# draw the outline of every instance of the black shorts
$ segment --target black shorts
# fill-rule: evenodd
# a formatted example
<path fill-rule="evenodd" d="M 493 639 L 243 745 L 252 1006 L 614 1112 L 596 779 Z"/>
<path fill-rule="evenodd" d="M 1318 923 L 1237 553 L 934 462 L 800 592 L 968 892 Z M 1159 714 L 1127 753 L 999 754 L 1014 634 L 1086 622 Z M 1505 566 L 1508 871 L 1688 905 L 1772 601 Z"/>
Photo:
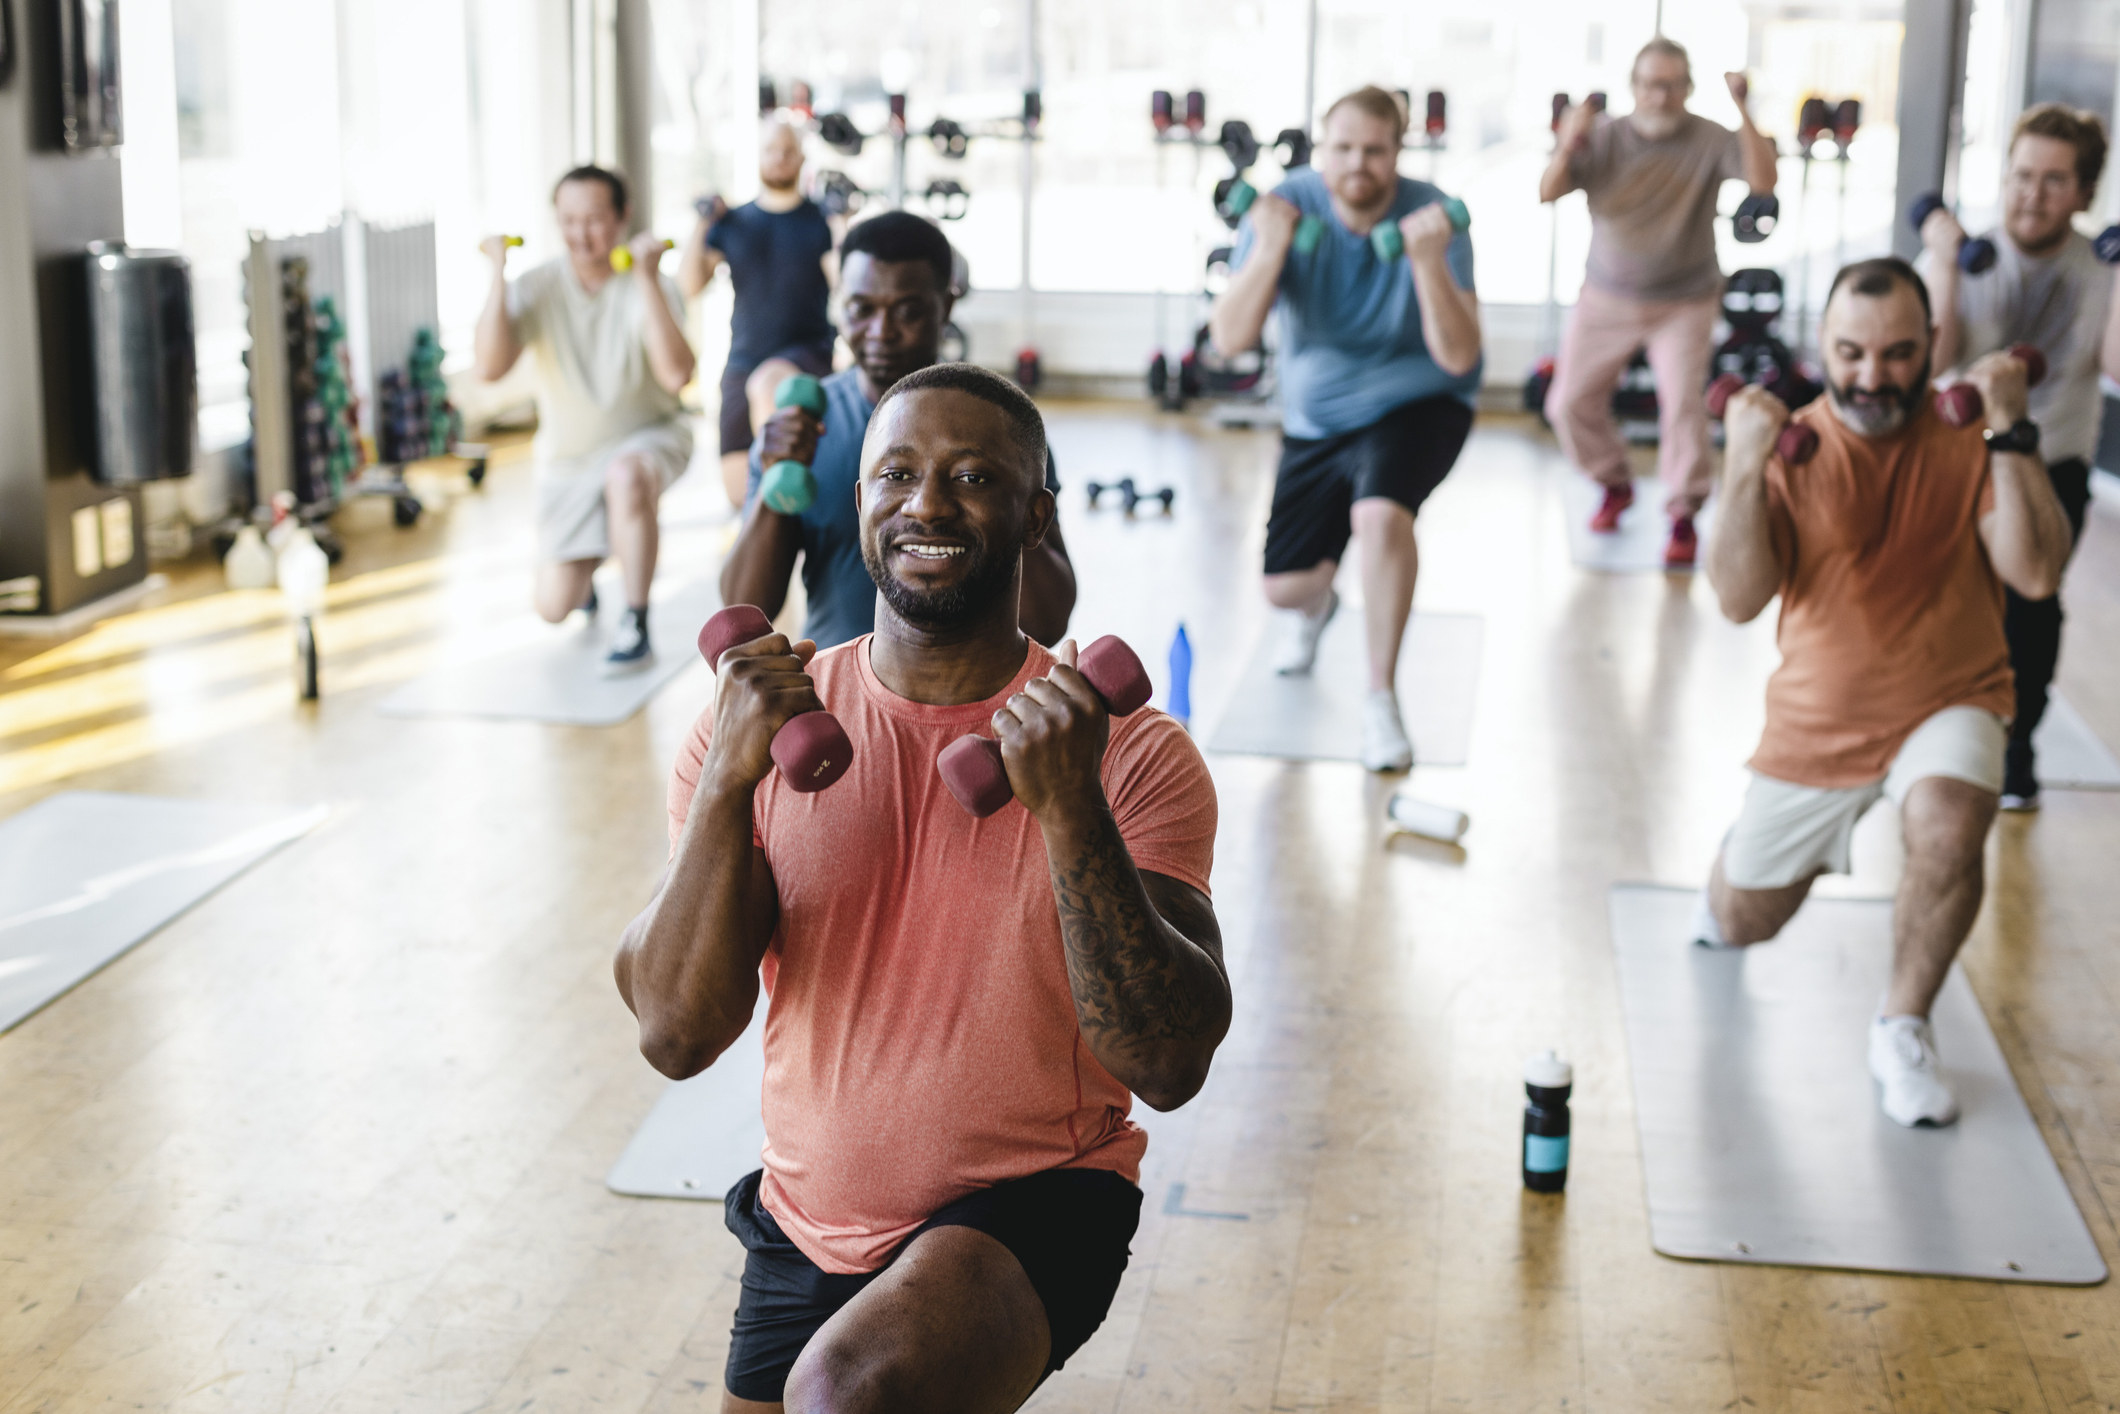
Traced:
<path fill-rule="evenodd" d="M 1328 438 L 1308 439 L 1285 436 L 1275 483 L 1264 554 L 1264 572 L 1274 574 L 1306 570 L 1324 561 L 1340 559 L 1351 536 L 1350 508 L 1356 500 L 1385 496 L 1415 513 L 1452 468 L 1472 425 L 1473 409 L 1455 396 L 1439 395 L 1403 405 L 1367 427 Z"/>
<path fill-rule="evenodd" d="M 942 1208 L 917 1229 L 876 1272 L 846 1275 L 824 1272 L 795 1247 L 759 1200 L 760 1170 L 743 1177 L 724 1197 L 726 1225 L 748 1249 L 725 1373 L 726 1390 L 740 1399 L 779 1403 L 795 1360 L 821 1325 L 863 1290 L 923 1232 L 946 1226 L 970 1227 L 995 1237 L 1018 1259 L 1045 1308 L 1052 1340 L 1045 1373 L 1058 1370 L 1102 1323 L 1125 1269 L 1142 1202 L 1141 1190 L 1122 1176 L 1103 1170 L 1061 1168 L 979 1190 Z"/>
<path fill-rule="evenodd" d="M 745 387 L 748 378 L 767 358 L 753 363 L 742 363 L 732 360 L 725 367 L 720 382 L 720 446 L 722 455 L 748 451 L 754 439 Z M 792 362 L 805 372 L 821 378 L 833 371 L 834 344 L 830 341 L 814 345 L 793 346 L 768 356 Z"/>

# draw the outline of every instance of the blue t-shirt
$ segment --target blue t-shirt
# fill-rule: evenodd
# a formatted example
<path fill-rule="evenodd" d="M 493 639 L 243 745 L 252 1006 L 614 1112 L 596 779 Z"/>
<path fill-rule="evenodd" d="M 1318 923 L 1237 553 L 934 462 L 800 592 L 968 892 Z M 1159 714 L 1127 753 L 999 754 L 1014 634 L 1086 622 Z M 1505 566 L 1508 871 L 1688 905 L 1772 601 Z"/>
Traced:
<path fill-rule="evenodd" d="M 769 212 L 753 202 L 734 208 L 710 229 L 704 242 L 727 258 L 735 288 L 729 363 L 749 368 L 791 347 L 829 344 L 836 335 L 828 315 L 829 288 L 821 261 L 833 248 L 833 236 L 822 210 L 808 198 L 787 212 Z"/>
<path fill-rule="evenodd" d="M 1277 305 L 1282 321 L 1278 358 L 1284 431 L 1306 440 L 1334 436 L 1369 427 L 1394 409 L 1423 398 L 1447 393 L 1473 405 L 1480 383 L 1481 363 L 1461 376 L 1440 369 L 1425 346 L 1410 262 L 1403 257 L 1387 264 L 1379 260 L 1365 235 L 1354 235 L 1334 214 L 1323 178 L 1306 168 L 1287 177 L 1276 194 L 1326 223 L 1321 242 L 1308 256 L 1290 250 L 1280 278 Z M 1387 219 L 1392 222 L 1443 197 L 1442 191 L 1427 183 L 1401 177 Z M 1457 285 L 1473 290 L 1473 254 L 1468 232 L 1459 232 L 1447 248 L 1446 263 Z M 1248 219 L 1240 233 L 1233 264 L 1241 268 L 1256 242 Z"/>
<path fill-rule="evenodd" d="M 862 557 L 856 491 L 860 467 L 860 452 L 874 405 L 864 396 L 859 368 L 840 371 L 820 380 L 825 402 L 823 427 L 810 469 L 818 487 L 814 502 L 799 516 L 799 535 L 803 558 L 801 573 L 808 601 L 804 633 L 824 649 L 873 631 L 877 588 Z M 757 497 L 762 476 L 759 442 L 753 441 L 746 499 L 747 514 Z M 1061 487 L 1049 448 L 1046 486 L 1057 494 Z"/>

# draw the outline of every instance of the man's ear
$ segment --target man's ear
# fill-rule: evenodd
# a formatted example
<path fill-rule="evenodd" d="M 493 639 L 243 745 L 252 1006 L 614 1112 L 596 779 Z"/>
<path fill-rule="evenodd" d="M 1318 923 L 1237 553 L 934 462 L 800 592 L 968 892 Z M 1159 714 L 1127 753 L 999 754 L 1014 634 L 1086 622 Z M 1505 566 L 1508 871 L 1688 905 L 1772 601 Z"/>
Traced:
<path fill-rule="evenodd" d="M 1041 475 L 1041 481 L 1029 505 L 1025 521 L 1022 549 L 1026 551 L 1041 545 L 1057 521 L 1057 499 L 1049 488 L 1043 484 Z"/>

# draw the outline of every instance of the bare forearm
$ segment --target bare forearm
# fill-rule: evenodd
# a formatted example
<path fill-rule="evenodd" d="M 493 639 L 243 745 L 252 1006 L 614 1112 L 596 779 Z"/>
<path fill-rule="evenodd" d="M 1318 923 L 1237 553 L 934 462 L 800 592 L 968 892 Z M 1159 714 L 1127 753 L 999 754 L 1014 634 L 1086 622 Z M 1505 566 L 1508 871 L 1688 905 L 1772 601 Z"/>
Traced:
<path fill-rule="evenodd" d="M 644 339 L 652 372 L 659 385 L 674 396 L 691 381 L 696 363 L 693 353 L 665 299 L 659 280 L 654 280 L 643 294 L 645 313 Z"/>
<path fill-rule="evenodd" d="M 1778 153 L 1773 139 L 1761 132 L 1746 114 L 1740 129 L 1739 139 L 1741 146 L 1745 179 L 1753 195 L 1763 196 L 1773 192 L 1778 178 Z"/>
<path fill-rule="evenodd" d="M 755 876 L 751 790 L 713 788 L 704 774 L 662 889 L 628 928 L 613 966 L 620 993 L 639 1020 L 642 1053 L 661 1073 L 680 1079 L 703 1070 L 746 1028 L 758 993 L 757 969 L 770 928 L 771 904 L 753 896 L 761 881 Z"/>
<path fill-rule="evenodd" d="M 1216 300 L 1209 321 L 1209 333 L 1216 350 L 1224 357 L 1235 357 L 1257 346 L 1278 292 L 1278 282 L 1287 252 L 1262 249 L 1255 249 L 1249 262 L 1235 274 L 1222 296 Z"/>
<path fill-rule="evenodd" d="M 2116 267 L 2114 274 L 2114 287 L 2109 301 L 2108 316 L 2102 342 L 2101 357 L 2102 370 L 2106 378 L 2120 382 L 2120 267 Z"/>
<path fill-rule="evenodd" d="M 494 381 L 506 375 L 520 356 L 522 349 L 507 308 L 507 284 L 504 276 L 497 271 L 475 328 L 474 353 L 477 375 L 485 381 Z"/>
<path fill-rule="evenodd" d="M 1165 1111 L 1186 1102 L 1204 1084 L 1212 1056 L 1230 1023 L 1231 995 L 1220 960 L 1171 924 L 1154 906 L 1108 808 L 1100 804 L 1063 819 L 1042 822 L 1075 1009 L 1084 1039 L 1101 1064 L 1151 1106 Z"/>
<path fill-rule="evenodd" d="M 2043 462 L 2036 456 L 1996 452 L 1990 461 L 1995 484 L 1995 502 L 1987 543 L 1998 574 L 2015 592 L 2028 599 L 2044 599 L 2057 592 L 2070 549 L 2070 529 Z"/>
<path fill-rule="evenodd" d="M 1019 617 L 1021 629 L 1032 638 L 1049 647 L 1057 645 L 1065 636 L 1077 595 L 1076 579 L 1070 562 L 1064 554 L 1051 544 L 1041 544 L 1023 554 Z"/>
<path fill-rule="evenodd" d="M 720 590 L 724 604 L 754 604 L 770 619 L 777 617 L 786 602 L 788 584 L 799 548 L 799 533 L 796 520 L 770 510 L 756 501 L 721 571 Z"/>
<path fill-rule="evenodd" d="M 1478 363 L 1481 352 L 1481 338 L 1476 295 L 1458 286 L 1440 255 L 1433 259 L 1413 262 L 1413 275 L 1424 340 L 1431 356 L 1442 370 L 1453 375 L 1467 374 Z"/>
<path fill-rule="evenodd" d="M 680 290 L 688 301 L 696 299 L 712 281 L 720 262 L 718 253 L 704 244 L 703 236 L 695 235 L 681 259 L 677 278 Z"/>
<path fill-rule="evenodd" d="M 1931 366 L 1938 374 L 1958 367 L 1963 357 L 1962 325 L 1958 311 L 1961 288 L 1961 273 L 1954 260 L 1931 258 L 1928 282 L 1934 312 Z"/>
<path fill-rule="evenodd" d="M 1769 534 L 1763 469 L 1726 477 L 1717 497 L 1716 514 L 1706 550 L 1705 569 L 1725 617 L 1743 624 L 1758 616 L 1779 590 L 1782 572 Z"/>
<path fill-rule="evenodd" d="M 1570 152 L 1563 148 L 1557 149 L 1541 176 L 1538 197 L 1543 204 L 1556 201 L 1576 188 L 1570 168 Z"/>

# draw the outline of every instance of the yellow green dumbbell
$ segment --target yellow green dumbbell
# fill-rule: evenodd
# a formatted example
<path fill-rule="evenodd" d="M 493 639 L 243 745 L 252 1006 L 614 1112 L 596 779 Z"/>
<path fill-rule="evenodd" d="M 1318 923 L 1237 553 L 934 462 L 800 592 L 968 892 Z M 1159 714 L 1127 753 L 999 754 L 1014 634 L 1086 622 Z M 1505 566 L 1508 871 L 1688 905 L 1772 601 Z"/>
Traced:
<path fill-rule="evenodd" d="M 612 249 L 609 259 L 611 267 L 614 271 L 623 273 L 631 269 L 635 263 L 631 247 L 622 245 Z M 665 251 L 673 248 L 674 242 L 666 239 L 659 243 L 659 249 Z"/>
<path fill-rule="evenodd" d="M 1400 258 L 1404 253 L 1403 237 L 1396 221 L 1387 219 L 1373 228 L 1370 234 L 1370 244 L 1380 260 L 1388 264 Z M 1444 197 L 1440 203 L 1454 231 L 1461 232 L 1468 230 L 1470 223 L 1469 210 L 1463 201 L 1455 197 Z"/>
<path fill-rule="evenodd" d="M 789 459 L 779 461 L 764 470 L 761 481 L 761 498 L 768 509 L 784 515 L 800 515 L 815 501 L 816 483 L 810 468 L 802 463 Z M 776 408 L 796 407 L 821 420 L 825 411 L 824 396 L 818 379 L 808 374 L 797 374 L 785 379 L 775 395 Z"/>

